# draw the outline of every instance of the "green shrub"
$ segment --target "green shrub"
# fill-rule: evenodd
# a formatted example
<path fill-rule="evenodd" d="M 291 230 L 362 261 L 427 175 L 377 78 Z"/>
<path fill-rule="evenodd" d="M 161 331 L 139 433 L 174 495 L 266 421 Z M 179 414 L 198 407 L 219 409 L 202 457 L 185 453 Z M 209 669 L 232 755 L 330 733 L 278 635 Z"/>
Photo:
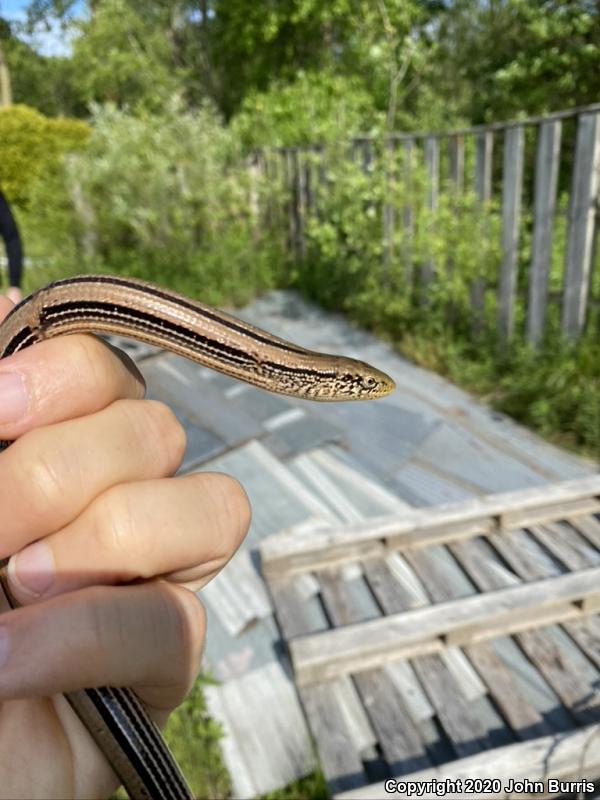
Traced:
<path fill-rule="evenodd" d="M 60 118 L 54 119 L 48 118 L 35 110 L 22 104 L 0 108 L 0 188 L 12 202 L 23 205 L 28 203 L 33 186 L 56 162 L 62 154 L 81 148 L 89 135 L 89 126 L 79 120 Z"/>
<path fill-rule="evenodd" d="M 259 289 L 273 285 L 281 257 L 276 245 L 258 222 L 258 197 L 263 190 L 261 176 L 252 172 L 242 160 L 235 140 L 209 106 L 190 113 L 176 107 L 165 110 L 161 116 L 147 112 L 130 113 L 107 106 L 94 108 L 91 135 L 86 148 L 65 158 L 63 173 L 63 196 L 69 199 L 75 263 L 72 267 L 123 272 L 163 283 L 214 302 L 241 302 Z M 45 187 L 37 185 L 36 206 L 43 213 Z M 60 192 L 54 187 L 46 205 L 56 204 Z"/>
<path fill-rule="evenodd" d="M 376 111 L 373 98 L 359 78 L 336 75 L 328 71 L 318 72 L 299 72 L 292 84 L 276 84 L 264 92 L 253 91 L 245 97 L 240 110 L 231 122 L 232 131 L 247 149 L 265 146 L 293 146 L 344 140 L 358 131 L 371 130 L 382 123 L 381 115 Z"/>

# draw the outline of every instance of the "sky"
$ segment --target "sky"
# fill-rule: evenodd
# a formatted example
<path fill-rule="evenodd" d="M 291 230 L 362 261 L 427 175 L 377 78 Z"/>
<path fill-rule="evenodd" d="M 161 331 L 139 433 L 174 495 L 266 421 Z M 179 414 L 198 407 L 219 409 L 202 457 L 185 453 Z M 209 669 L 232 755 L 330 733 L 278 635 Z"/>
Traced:
<path fill-rule="evenodd" d="M 58 24 L 51 24 L 50 31 L 39 30 L 31 37 L 27 38 L 28 43 L 42 54 L 47 55 L 67 55 L 70 51 L 69 43 Z M 20 21 L 24 21 L 26 16 L 26 9 L 30 0 L 0 0 L 0 16 L 9 20 Z"/>

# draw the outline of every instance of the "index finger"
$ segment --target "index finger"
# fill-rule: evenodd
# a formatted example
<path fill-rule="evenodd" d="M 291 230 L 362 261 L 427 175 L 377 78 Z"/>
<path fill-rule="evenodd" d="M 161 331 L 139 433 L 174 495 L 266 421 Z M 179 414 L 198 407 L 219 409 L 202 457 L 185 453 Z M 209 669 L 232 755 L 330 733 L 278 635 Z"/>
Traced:
<path fill-rule="evenodd" d="M 124 354 L 92 335 L 68 335 L 40 342 L 0 361 L 0 440 L 12 440 L 34 428 L 67 420 L 99 411 L 118 399 L 143 397 L 145 389 L 143 378 L 131 360 Z M 0 320 L 13 305 L 4 298 L 0 298 Z"/>

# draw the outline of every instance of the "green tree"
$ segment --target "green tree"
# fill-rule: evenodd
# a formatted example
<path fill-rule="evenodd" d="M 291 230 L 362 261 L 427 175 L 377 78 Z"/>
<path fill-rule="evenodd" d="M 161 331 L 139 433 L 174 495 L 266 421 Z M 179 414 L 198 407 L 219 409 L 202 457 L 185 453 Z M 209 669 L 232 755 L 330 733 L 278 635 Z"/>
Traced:
<path fill-rule="evenodd" d="M 598 76 L 600 68 L 600 7 L 595 0 L 490 0 L 484 3 L 479 0 L 454 0 L 438 21 L 435 57 L 429 83 L 437 86 L 440 95 L 452 97 L 466 118 L 476 123 L 513 117 L 520 112 L 532 114 L 598 101 Z"/>
<path fill-rule="evenodd" d="M 157 23 L 156 16 L 138 14 L 133 4 L 125 0 L 103 0 L 88 18 L 74 23 L 78 33 L 73 42 L 73 62 L 75 73 L 75 82 L 86 101 L 112 102 L 119 107 L 140 105 L 149 109 L 158 110 L 183 91 L 182 79 L 185 73 L 173 60 L 168 38 L 164 31 Z"/>
<path fill-rule="evenodd" d="M 219 105 L 229 116 L 240 106 L 244 97 L 251 91 L 266 91 L 274 82 L 292 82 L 301 71 L 315 72 L 327 69 L 336 74 L 360 78 L 373 97 L 377 108 L 388 112 L 388 125 L 392 125 L 404 86 L 414 92 L 419 82 L 419 70 L 423 62 L 422 50 L 427 41 L 426 28 L 436 7 L 424 0 L 333 0 L 326 3 L 316 0 L 291 0 L 287 3 L 249 4 L 243 0 L 213 0 L 211 48 L 218 55 L 222 74 Z"/>

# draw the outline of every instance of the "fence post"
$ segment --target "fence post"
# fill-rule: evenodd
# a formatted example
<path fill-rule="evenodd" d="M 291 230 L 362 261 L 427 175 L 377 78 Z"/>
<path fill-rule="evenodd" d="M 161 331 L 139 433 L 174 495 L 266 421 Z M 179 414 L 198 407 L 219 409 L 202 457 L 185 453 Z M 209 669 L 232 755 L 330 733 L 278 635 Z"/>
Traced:
<path fill-rule="evenodd" d="M 498 321 L 500 333 L 507 339 L 511 337 L 514 325 L 514 307 L 517 282 L 519 230 L 523 181 L 524 128 L 520 125 L 505 129 L 504 140 L 502 227 L 502 249 L 503 255 L 501 269 L 499 292 L 499 316 Z"/>
<path fill-rule="evenodd" d="M 449 136 L 448 145 L 448 163 L 449 191 L 451 195 L 452 209 L 455 219 L 461 213 L 459 200 L 464 188 L 464 138 L 461 134 Z M 451 300 L 447 303 L 446 316 L 447 323 L 452 326 L 456 323 L 456 304 Z M 456 267 L 455 254 L 449 251 L 446 256 L 446 270 L 448 277 L 452 276 Z"/>
<path fill-rule="evenodd" d="M 412 290 L 414 274 L 413 259 L 414 226 L 413 191 L 414 185 L 413 176 L 415 156 L 415 142 L 412 137 L 404 140 L 403 180 L 406 200 L 402 210 L 402 222 L 403 226 L 402 243 L 402 257 L 404 264 L 404 270 L 407 286 Z"/>
<path fill-rule="evenodd" d="M 396 173 L 395 154 L 395 141 L 391 138 L 385 140 L 383 153 L 384 163 L 385 182 L 384 191 L 384 200 L 382 213 L 383 237 L 383 257 L 384 279 L 386 285 L 390 286 L 391 282 L 390 277 L 391 266 L 394 256 L 394 243 L 395 209 L 393 202 L 390 202 L 390 189 L 393 185 L 394 178 Z"/>
<path fill-rule="evenodd" d="M 449 178 L 453 185 L 453 189 L 457 194 L 463 191 L 464 183 L 464 137 L 461 135 L 453 135 L 449 138 L 448 145 L 449 167 Z"/>
<path fill-rule="evenodd" d="M 567 338 L 577 339 L 584 328 L 589 287 L 595 219 L 595 203 L 598 193 L 600 165 L 600 114 L 581 114 L 578 120 L 575 157 L 568 218 L 568 237 L 567 241 L 563 301 L 562 327 Z"/>
<path fill-rule="evenodd" d="M 439 184 L 439 140 L 433 136 L 428 136 L 425 140 L 425 145 L 424 149 L 427 178 L 427 197 L 426 204 L 430 217 L 428 227 L 428 233 L 432 236 L 434 228 L 434 215 L 438 206 Z M 433 255 L 429 254 L 423 264 L 421 276 L 422 287 L 425 291 L 434 277 L 435 267 Z M 428 300 L 424 293 L 424 301 Z"/>
<path fill-rule="evenodd" d="M 538 135 L 535 174 L 534 220 L 532 246 L 532 253 L 529 277 L 529 292 L 527 316 L 527 341 L 534 346 L 540 343 L 544 330 L 551 256 L 552 233 L 556 203 L 561 133 L 562 125 L 560 119 L 539 124 Z"/>
<path fill-rule="evenodd" d="M 476 194 L 481 208 L 491 199 L 491 175 L 493 144 L 493 131 L 484 131 L 476 135 L 475 185 Z M 480 334 L 483 328 L 484 310 L 485 280 L 483 276 L 476 278 L 471 286 L 471 301 L 473 316 L 473 332 L 476 336 Z M 484 237 L 487 233 L 481 219 L 479 225 L 479 235 Z"/>

